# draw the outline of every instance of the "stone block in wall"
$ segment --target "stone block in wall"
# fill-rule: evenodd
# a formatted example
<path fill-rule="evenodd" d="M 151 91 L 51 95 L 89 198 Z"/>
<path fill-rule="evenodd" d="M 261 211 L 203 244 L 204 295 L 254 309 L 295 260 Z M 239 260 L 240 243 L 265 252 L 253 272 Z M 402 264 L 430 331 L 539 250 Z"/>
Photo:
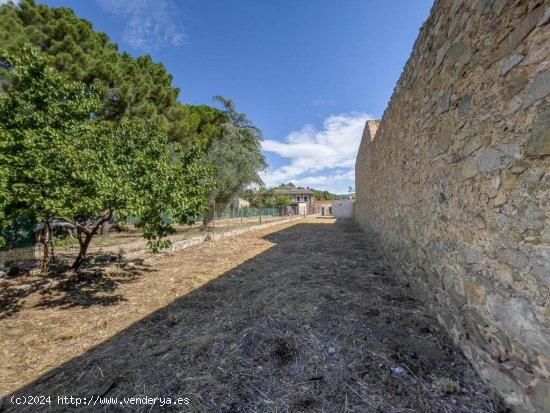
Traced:
<path fill-rule="evenodd" d="M 544 156 L 550 155 L 550 105 L 539 115 L 538 115 L 525 146 L 525 151 L 526 155 L 535 156 Z"/>
<path fill-rule="evenodd" d="M 491 64 L 513 52 L 514 50 L 537 25 L 537 24 L 544 13 L 544 7 L 540 6 L 530 12 L 503 40 L 499 48 L 490 62 Z"/>
<path fill-rule="evenodd" d="M 521 96 L 522 100 L 522 107 L 527 108 L 532 105 L 536 102 L 545 97 L 550 93 L 550 69 L 542 72 L 538 74 L 530 86 L 523 92 Z"/>

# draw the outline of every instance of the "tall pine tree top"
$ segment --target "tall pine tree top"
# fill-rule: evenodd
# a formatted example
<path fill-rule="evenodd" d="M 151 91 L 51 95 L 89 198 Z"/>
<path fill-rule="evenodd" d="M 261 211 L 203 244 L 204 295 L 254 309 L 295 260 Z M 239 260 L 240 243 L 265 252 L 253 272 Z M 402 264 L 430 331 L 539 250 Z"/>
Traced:
<path fill-rule="evenodd" d="M 0 43 L 3 49 L 15 54 L 19 53 L 25 44 L 30 44 L 39 48 L 53 66 L 71 79 L 90 85 L 94 83 L 102 98 L 104 115 L 109 119 L 119 119 L 124 115 L 150 119 L 158 117 L 172 119 L 180 90 L 172 86 L 172 77 L 162 64 L 153 62 L 150 56 L 143 56 L 135 58 L 126 52 L 121 53 L 116 44 L 110 42 L 109 37 L 104 33 L 96 32 L 89 21 L 77 17 L 71 9 L 63 7 L 55 8 L 39 4 L 32 0 L 22 0 L 18 3 L 8 3 L 0 7 Z"/>

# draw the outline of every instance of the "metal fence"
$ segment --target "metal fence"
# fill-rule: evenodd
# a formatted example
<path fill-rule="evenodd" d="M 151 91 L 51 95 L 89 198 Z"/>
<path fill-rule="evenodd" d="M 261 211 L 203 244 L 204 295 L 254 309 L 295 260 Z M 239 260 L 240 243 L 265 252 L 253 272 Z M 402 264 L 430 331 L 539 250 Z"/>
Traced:
<path fill-rule="evenodd" d="M 273 217 L 295 215 L 297 214 L 297 207 L 279 207 L 273 206 L 260 209 L 251 207 L 239 208 L 227 208 L 220 210 L 216 210 L 215 219 L 221 219 L 234 218 L 247 217 L 245 218 L 254 217 Z"/>
<path fill-rule="evenodd" d="M 32 260 L 34 256 L 35 234 L 35 222 L 29 219 L 23 218 L 11 220 L 4 220 L 0 229 L 0 234 L 6 244 L 0 250 L 0 269 L 7 268 L 14 265 Z"/>
<path fill-rule="evenodd" d="M 261 209 L 248 207 L 244 208 L 226 208 L 210 211 L 201 216 L 196 217 L 194 226 L 178 225 L 167 212 L 163 214 L 163 219 L 166 224 L 173 224 L 177 233 L 169 237 L 171 241 L 178 241 L 200 235 L 206 232 L 223 233 L 240 228 L 249 227 L 271 222 L 280 221 L 298 215 L 298 207 L 281 207 L 274 206 Z M 39 237 L 40 225 L 28 220 L 19 220 L 8 223 L 0 233 L 6 241 L 6 245 L 0 249 L 0 270 L 16 266 L 29 265 L 41 258 L 42 250 Z M 138 230 L 135 226 L 139 221 L 139 217 L 132 216 L 120 221 L 115 217 L 110 223 L 110 229 L 97 235 L 98 239 L 93 241 L 91 246 L 98 245 L 105 251 L 114 246 L 125 248 L 128 244 L 142 239 Z M 74 251 L 78 242 L 72 232 L 64 232 L 62 237 L 53 230 L 54 242 L 54 255 L 66 256 Z M 98 252 L 92 249 L 91 253 Z"/>
<path fill-rule="evenodd" d="M 274 220 L 280 218 L 298 215 L 298 210 L 296 206 L 280 207 L 273 206 L 260 209 L 251 207 L 237 208 L 232 208 L 228 207 L 207 212 L 195 218 L 195 225 L 201 225 L 205 222 L 215 225 L 215 221 L 224 221 L 230 219 L 242 219 L 248 222 L 253 222 L 255 217 L 258 222 Z M 134 225 L 138 224 L 140 217 L 132 216 L 124 219 L 124 224 Z M 168 213 L 163 213 L 163 220 L 165 224 L 177 224 Z M 115 217 L 112 222 L 117 222 Z"/>

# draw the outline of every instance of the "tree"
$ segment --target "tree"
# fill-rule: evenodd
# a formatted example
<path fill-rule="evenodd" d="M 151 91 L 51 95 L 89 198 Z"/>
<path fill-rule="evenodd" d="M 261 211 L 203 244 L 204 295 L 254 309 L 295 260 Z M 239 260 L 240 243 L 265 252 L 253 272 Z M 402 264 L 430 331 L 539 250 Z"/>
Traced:
<path fill-rule="evenodd" d="M 314 192 L 314 196 L 316 200 L 333 200 L 337 199 L 337 195 L 331 193 L 327 191 L 321 191 L 313 189 L 310 189 Z"/>
<path fill-rule="evenodd" d="M 215 100 L 221 103 L 224 107 L 223 116 L 215 116 L 211 122 L 212 128 L 205 158 L 205 162 L 212 166 L 214 170 L 213 180 L 214 184 L 209 196 L 209 202 L 211 214 L 217 208 L 225 206 L 234 195 L 243 192 L 247 186 L 253 183 L 259 184 L 263 183 L 258 173 L 268 167 L 264 156 L 261 151 L 262 132 L 253 125 L 246 115 L 237 111 L 232 101 L 216 95 Z M 209 215 L 205 215 L 203 222 L 205 226 L 209 223 Z M 219 134 L 214 133 L 216 125 L 219 129 Z"/>
<path fill-rule="evenodd" d="M 46 65 L 45 61 L 39 58 L 36 50 L 26 49 L 20 59 L 3 55 L 1 60 L 7 63 L 6 67 L 11 68 L 11 80 L 6 89 L 0 96 L 0 158 L 2 166 L 0 175 L 5 183 L 0 197 L 4 200 L 2 212 L 12 218 L 29 217 L 44 223 L 44 250 L 42 266 L 46 271 L 49 267 L 51 235 L 49 225 L 51 219 L 70 210 L 70 204 L 83 198 L 83 192 L 88 190 L 88 177 L 79 173 L 79 164 L 86 158 L 85 165 L 94 164 L 93 149 L 96 121 L 90 115 L 100 109 L 101 103 L 97 94 L 78 83 L 68 81 Z M 81 146 L 75 154 L 76 145 Z"/>
<path fill-rule="evenodd" d="M 119 52 L 117 44 L 111 43 L 106 33 L 96 32 L 89 21 L 78 18 L 71 9 L 65 7 L 55 8 L 37 3 L 33 0 L 22 0 L 0 6 L 0 45 L 9 52 L 17 56 L 26 44 L 30 44 L 38 48 L 45 57 L 48 63 L 72 80 L 81 82 L 88 86 L 94 86 L 102 102 L 101 113 L 106 119 L 120 119 L 124 116 L 136 117 L 144 119 L 179 120 L 178 101 L 179 89 L 172 86 L 172 77 L 161 64 L 153 62 L 149 56 L 133 58 L 130 54 Z"/>
<path fill-rule="evenodd" d="M 169 143 L 168 137 L 162 125 L 158 123 L 125 118 L 120 122 L 106 134 L 108 142 L 101 152 L 102 156 L 100 162 L 107 172 L 101 179 L 95 208 L 84 208 L 74 213 L 94 217 L 85 224 L 67 216 L 63 218 L 77 226 L 80 249 L 79 254 L 72 267 L 73 271 L 78 269 L 84 259 L 91 240 L 104 222 L 109 220 L 115 214 L 123 220 L 131 216 L 140 218 L 136 225 L 148 241 L 149 248 L 153 251 L 168 247 L 171 242 L 163 238 L 176 232 L 173 225 L 164 221 L 164 214 L 168 213 L 174 222 L 184 225 L 194 223 L 196 218 L 207 207 L 207 193 L 211 169 L 201 163 L 202 152 L 200 148 L 185 148 L 181 145 Z"/>
<path fill-rule="evenodd" d="M 274 206 L 276 201 L 276 197 L 275 193 L 273 189 L 262 189 L 253 194 L 250 202 L 253 207 L 258 208 L 259 212 L 259 219 L 261 224 L 262 211 L 265 207 Z"/>
<path fill-rule="evenodd" d="M 163 222 L 162 213 L 169 212 L 177 223 L 190 224 L 206 205 L 210 168 L 200 163 L 202 152 L 201 147 L 188 147 L 175 143 L 170 144 L 164 123 L 123 118 L 118 122 L 107 120 L 98 114 L 102 104 L 99 93 L 79 82 L 71 81 L 50 66 L 37 50 L 25 49 L 20 57 L 5 55 L 0 57 L 11 69 L 10 82 L 5 92 L 0 95 L 0 183 L 5 182 L 1 187 L 0 200 L 5 200 L 2 213 L 29 217 L 44 223 L 45 233 L 43 269 L 47 270 L 49 265 L 49 221 L 56 216 L 76 225 L 80 250 L 72 268 L 76 271 L 84 259 L 91 240 L 104 222 L 110 220 L 115 213 L 122 218 L 132 215 L 141 217 L 138 224 L 153 250 L 167 246 L 163 237 L 175 230 Z M 78 215 L 89 218 L 85 220 L 75 219 Z"/>
<path fill-rule="evenodd" d="M 178 104 L 174 109 L 174 120 L 170 122 L 169 127 L 170 131 L 169 135 L 172 142 L 176 142 L 185 146 L 190 147 L 197 143 L 202 145 L 206 148 L 209 148 L 214 140 L 222 138 L 222 125 L 230 121 L 227 114 L 222 110 L 205 105 L 188 105 Z"/>
<path fill-rule="evenodd" d="M 290 196 L 284 195 L 280 195 L 275 197 L 275 204 L 279 209 L 279 213 L 281 213 L 281 215 L 284 215 L 284 212 L 287 206 L 288 206 L 292 203 L 292 199 Z"/>
<path fill-rule="evenodd" d="M 294 183 L 290 182 L 286 183 L 288 184 L 283 183 L 279 185 L 276 189 L 296 189 L 296 187 Z"/>

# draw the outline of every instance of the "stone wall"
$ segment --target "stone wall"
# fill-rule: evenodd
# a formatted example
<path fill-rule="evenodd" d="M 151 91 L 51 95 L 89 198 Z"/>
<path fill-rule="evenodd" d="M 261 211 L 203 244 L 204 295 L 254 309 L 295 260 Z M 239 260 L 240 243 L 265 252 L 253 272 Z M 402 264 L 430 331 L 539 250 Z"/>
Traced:
<path fill-rule="evenodd" d="M 550 0 L 437 0 L 420 34 L 381 123 L 367 122 L 357 160 L 356 173 L 356 219 L 365 230 L 378 239 L 381 247 L 409 280 L 415 292 L 430 307 L 483 377 L 499 392 L 514 411 L 550 412 L 550 38 Z"/>

